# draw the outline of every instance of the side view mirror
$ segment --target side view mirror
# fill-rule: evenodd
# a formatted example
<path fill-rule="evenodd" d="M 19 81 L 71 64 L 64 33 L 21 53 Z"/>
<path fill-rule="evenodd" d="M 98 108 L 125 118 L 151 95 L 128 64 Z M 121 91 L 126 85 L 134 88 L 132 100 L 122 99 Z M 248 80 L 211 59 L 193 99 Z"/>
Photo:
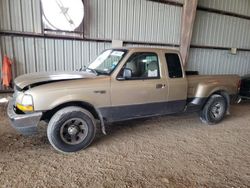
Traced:
<path fill-rule="evenodd" d="M 128 68 L 124 68 L 123 77 L 123 78 L 127 79 L 132 77 L 132 70 Z"/>
<path fill-rule="evenodd" d="M 117 80 L 124 80 L 128 79 L 132 77 L 132 70 L 128 68 L 124 68 L 123 71 L 123 72 L 122 76 L 118 77 Z"/>

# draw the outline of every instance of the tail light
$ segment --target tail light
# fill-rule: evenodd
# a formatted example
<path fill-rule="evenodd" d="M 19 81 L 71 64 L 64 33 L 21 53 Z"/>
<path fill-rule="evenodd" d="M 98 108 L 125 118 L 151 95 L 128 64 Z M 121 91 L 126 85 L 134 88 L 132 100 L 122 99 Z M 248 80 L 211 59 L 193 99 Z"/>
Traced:
<path fill-rule="evenodd" d="M 238 85 L 238 89 L 237 87 L 239 93 L 241 86 L 241 80 L 239 80 Z"/>

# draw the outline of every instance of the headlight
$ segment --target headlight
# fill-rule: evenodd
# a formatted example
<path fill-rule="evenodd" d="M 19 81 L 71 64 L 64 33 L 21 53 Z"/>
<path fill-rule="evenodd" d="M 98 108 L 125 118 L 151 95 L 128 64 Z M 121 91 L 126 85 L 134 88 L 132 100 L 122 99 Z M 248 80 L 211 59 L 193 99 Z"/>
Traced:
<path fill-rule="evenodd" d="M 34 111 L 33 100 L 32 96 L 27 94 L 24 94 L 22 98 L 20 104 L 17 100 L 17 108 L 22 111 L 25 112 L 30 112 Z"/>

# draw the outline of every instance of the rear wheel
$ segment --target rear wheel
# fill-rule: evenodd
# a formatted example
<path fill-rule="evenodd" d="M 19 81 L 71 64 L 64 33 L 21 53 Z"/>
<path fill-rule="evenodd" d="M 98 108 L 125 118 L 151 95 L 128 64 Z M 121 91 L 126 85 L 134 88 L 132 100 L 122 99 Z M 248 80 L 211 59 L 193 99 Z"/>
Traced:
<path fill-rule="evenodd" d="M 90 145 L 93 140 L 95 136 L 96 130 L 95 120 L 92 114 L 86 110 L 79 107 L 75 107 L 67 107 L 60 110 L 54 114 L 49 123 L 47 130 L 47 135 L 50 142 L 53 147 L 57 150 L 61 152 L 75 152 L 85 148 Z"/>
<path fill-rule="evenodd" d="M 226 99 L 222 96 L 217 94 L 211 96 L 202 110 L 201 113 L 200 117 L 203 122 L 207 124 L 212 125 L 220 122 L 224 117 L 227 111 L 227 103 Z"/>

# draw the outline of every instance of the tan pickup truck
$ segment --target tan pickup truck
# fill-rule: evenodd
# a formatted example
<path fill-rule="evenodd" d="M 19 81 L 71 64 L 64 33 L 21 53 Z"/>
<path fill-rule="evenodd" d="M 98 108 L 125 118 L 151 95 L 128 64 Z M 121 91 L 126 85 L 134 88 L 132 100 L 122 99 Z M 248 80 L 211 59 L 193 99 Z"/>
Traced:
<path fill-rule="evenodd" d="M 117 48 L 106 50 L 92 63 L 88 67 L 78 71 L 73 72 L 53 73 L 37 73 L 24 75 L 15 79 L 15 92 L 13 98 L 9 103 L 8 108 L 8 114 L 12 125 L 23 134 L 28 135 L 36 133 L 38 123 L 43 120 L 48 122 L 47 133 L 48 138 L 52 146 L 59 151 L 64 152 L 74 152 L 87 147 L 93 141 L 96 131 L 96 125 L 100 124 L 103 133 L 106 134 L 105 128 L 105 124 L 108 123 L 146 117 L 164 115 L 185 112 L 200 112 L 200 117 L 203 122 L 209 124 L 215 124 L 221 121 L 225 115 L 229 110 L 230 101 L 231 97 L 236 96 L 239 88 L 240 77 L 235 75 L 199 76 L 200 75 L 187 76 L 182 65 L 181 59 L 178 51 L 170 49 L 146 48 Z"/>

